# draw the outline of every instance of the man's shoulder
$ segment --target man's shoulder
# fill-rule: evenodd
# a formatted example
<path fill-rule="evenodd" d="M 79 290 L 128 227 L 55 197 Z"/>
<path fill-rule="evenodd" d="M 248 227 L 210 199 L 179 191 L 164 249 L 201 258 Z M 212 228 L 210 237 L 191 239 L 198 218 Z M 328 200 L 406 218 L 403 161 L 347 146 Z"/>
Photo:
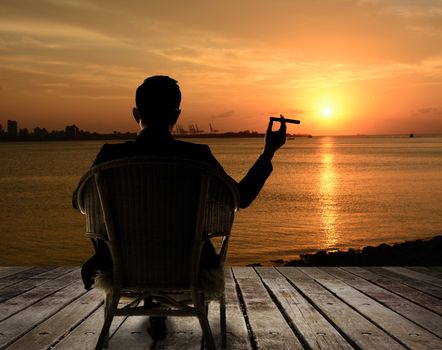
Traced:
<path fill-rule="evenodd" d="M 95 165 L 108 161 L 129 156 L 133 152 L 134 148 L 134 141 L 127 141 L 122 143 L 112 143 L 114 144 L 105 143 L 101 148 L 94 162 L 94 166 Z"/>
<path fill-rule="evenodd" d="M 134 141 L 124 141 L 126 142 L 118 143 L 107 143 L 103 145 L 101 150 L 105 152 L 113 153 L 114 152 L 119 152 L 131 150 L 135 149 L 135 145 Z"/>
<path fill-rule="evenodd" d="M 208 163 L 216 166 L 220 166 L 215 158 L 212 153 L 209 146 L 205 144 L 194 143 L 186 141 L 174 139 L 173 153 L 173 157 L 174 156 L 191 159 L 199 161 Z"/>
<path fill-rule="evenodd" d="M 104 162 L 116 159 L 137 156 L 151 155 L 168 156 L 192 159 L 218 165 L 217 161 L 214 158 L 208 145 L 204 144 L 200 144 L 174 139 L 170 142 L 159 144 L 146 144 L 132 141 L 128 141 L 123 143 L 109 144 L 104 144 L 99 152 L 93 165 L 97 165 Z"/>
<path fill-rule="evenodd" d="M 210 149 L 208 145 L 204 144 L 195 143 L 177 139 L 174 139 L 174 143 L 178 146 L 184 148 L 186 148 L 198 150 L 208 150 Z"/>

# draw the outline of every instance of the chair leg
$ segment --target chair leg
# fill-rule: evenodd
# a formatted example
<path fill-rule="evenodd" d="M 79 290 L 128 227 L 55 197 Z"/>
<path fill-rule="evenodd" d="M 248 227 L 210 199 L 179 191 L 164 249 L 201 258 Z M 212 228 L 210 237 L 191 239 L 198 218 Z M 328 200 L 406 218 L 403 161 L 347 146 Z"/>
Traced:
<path fill-rule="evenodd" d="M 199 304 L 200 305 L 195 305 L 197 309 L 197 316 L 200 323 L 202 330 L 203 336 L 202 347 L 205 341 L 205 343 L 208 350 L 216 350 L 215 342 L 213 336 L 207 316 L 208 314 L 208 305 L 206 302 L 205 305 Z"/>
<path fill-rule="evenodd" d="M 227 341 L 226 322 L 226 309 L 225 300 L 225 296 L 224 292 L 221 296 L 219 301 L 220 305 L 220 317 L 221 345 L 222 349 L 225 349 L 227 345 Z"/>
<path fill-rule="evenodd" d="M 201 337 L 201 341 L 200 348 L 202 350 L 204 350 L 205 343 L 205 339 L 203 334 Z"/>
<path fill-rule="evenodd" d="M 202 329 L 204 340 L 206 344 L 208 350 L 216 350 L 216 348 L 214 340 L 209 323 L 207 317 L 207 315 L 198 315 L 198 318 Z"/>
<path fill-rule="evenodd" d="M 100 350 L 104 348 L 107 348 L 108 344 L 109 336 L 109 331 L 119 299 L 119 294 L 112 293 L 108 293 L 106 296 L 104 306 L 104 321 L 102 329 L 95 348 L 96 350 Z"/>

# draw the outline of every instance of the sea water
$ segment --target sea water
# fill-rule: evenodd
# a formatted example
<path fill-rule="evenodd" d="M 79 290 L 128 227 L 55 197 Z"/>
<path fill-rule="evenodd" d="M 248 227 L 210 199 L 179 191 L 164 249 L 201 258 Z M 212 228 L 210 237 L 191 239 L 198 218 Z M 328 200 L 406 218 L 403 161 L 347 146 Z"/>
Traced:
<path fill-rule="evenodd" d="M 269 264 L 276 259 L 292 259 L 304 253 L 310 253 L 322 249 L 345 249 L 431 237 L 442 233 L 442 137 L 380 137 L 321 137 L 288 139 L 286 144 L 276 155 L 273 162 L 274 170 L 255 202 L 249 208 L 238 211 L 230 241 L 228 263 L 238 265 L 257 263 Z M 87 171 L 101 146 L 103 141 L 0 143 L 0 265 L 43 264 L 47 265 L 80 264 L 92 253 L 90 242 L 84 236 L 84 217 L 72 208 L 71 195 L 82 174 Z M 258 138 L 212 138 L 208 139 L 193 139 L 188 141 L 208 144 L 228 174 L 238 181 L 244 176 L 262 151 L 263 140 Z"/>

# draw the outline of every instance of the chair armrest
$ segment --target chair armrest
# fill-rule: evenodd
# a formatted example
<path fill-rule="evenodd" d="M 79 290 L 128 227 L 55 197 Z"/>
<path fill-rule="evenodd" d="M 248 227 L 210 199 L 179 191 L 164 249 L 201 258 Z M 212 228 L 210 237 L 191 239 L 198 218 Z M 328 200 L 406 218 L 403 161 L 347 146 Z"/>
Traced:
<path fill-rule="evenodd" d="M 211 239 L 215 237 L 223 237 L 230 236 L 230 232 L 228 233 L 220 232 L 216 232 L 214 233 L 207 233 L 206 237 L 205 238 Z"/>
<path fill-rule="evenodd" d="M 93 232 L 88 232 L 84 235 L 86 235 L 86 237 L 94 239 L 100 239 L 104 241 L 107 241 L 108 239 L 106 235 L 104 234 Z"/>

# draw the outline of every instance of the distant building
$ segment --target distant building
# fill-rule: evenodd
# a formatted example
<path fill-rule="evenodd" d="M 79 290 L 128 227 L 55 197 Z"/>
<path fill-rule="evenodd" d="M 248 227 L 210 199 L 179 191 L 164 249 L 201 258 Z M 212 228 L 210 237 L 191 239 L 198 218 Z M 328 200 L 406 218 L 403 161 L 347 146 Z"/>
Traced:
<path fill-rule="evenodd" d="M 45 137 L 49 134 L 47 130 L 46 129 L 46 128 L 35 127 L 33 132 L 34 136 L 39 137 Z"/>
<path fill-rule="evenodd" d="M 77 137 L 79 133 L 79 129 L 76 125 L 72 125 L 70 126 L 66 126 L 65 131 L 65 136 L 70 137 Z"/>
<path fill-rule="evenodd" d="M 7 132 L 9 136 L 17 136 L 18 132 L 18 123 L 16 121 L 8 120 L 7 123 Z"/>
<path fill-rule="evenodd" d="M 1 124 L 0 125 L 0 135 L 4 133 L 4 131 Z"/>
<path fill-rule="evenodd" d="M 29 134 L 29 132 L 27 128 L 20 128 L 19 131 L 19 135 L 22 136 L 28 136 Z"/>

